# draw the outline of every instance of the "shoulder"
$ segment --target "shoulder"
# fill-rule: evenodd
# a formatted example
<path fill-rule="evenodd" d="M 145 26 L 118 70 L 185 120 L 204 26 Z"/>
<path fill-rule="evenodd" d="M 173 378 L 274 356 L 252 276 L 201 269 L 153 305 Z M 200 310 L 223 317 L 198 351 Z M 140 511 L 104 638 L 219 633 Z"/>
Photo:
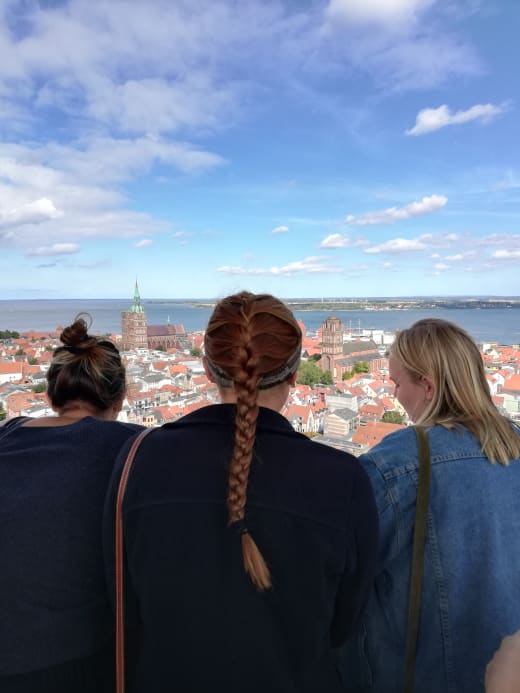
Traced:
<path fill-rule="evenodd" d="M 0 422 L 0 428 L 9 429 L 7 428 L 15 427 L 22 424 L 31 418 L 27 416 L 19 416 L 12 418 L 7 418 Z"/>
<path fill-rule="evenodd" d="M 107 446 L 111 450 L 120 446 L 127 440 L 133 437 L 145 428 L 139 425 L 116 421 L 108 421 L 88 417 L 84 421 L 84 426 L 79 435 L 88 437 L 97 443 L 99 447 Z"/>
<path fill-rule="evenodd" d="M 417 437 L 413 427 L 407 427 L 389 434 L 377 445 L 368 452 L 360 456 L 360 460 L 364 466 L 373 464 L 384 474 L 398 467 L 416 466 L 417 454 Z"/>

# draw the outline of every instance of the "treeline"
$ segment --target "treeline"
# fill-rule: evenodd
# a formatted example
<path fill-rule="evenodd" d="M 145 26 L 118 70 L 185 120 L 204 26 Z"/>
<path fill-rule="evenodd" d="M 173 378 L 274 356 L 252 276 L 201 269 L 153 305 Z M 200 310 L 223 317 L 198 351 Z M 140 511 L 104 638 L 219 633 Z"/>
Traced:
<path fill-rule="evenodd" d="M 0 330 L 0 339 L 18 339 L 20 336 L 19 332 L 15 331 L 5 330 Z"/>

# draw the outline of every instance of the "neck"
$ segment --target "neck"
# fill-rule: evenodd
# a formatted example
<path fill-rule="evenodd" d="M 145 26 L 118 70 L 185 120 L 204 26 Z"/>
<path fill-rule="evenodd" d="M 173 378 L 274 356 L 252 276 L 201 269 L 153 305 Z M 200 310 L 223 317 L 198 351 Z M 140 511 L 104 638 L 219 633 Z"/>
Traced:
<path fill-rule="evenodd" d="M 111 419 L 115 418 L 112 410 L 99 410 L 89 403 L 79 400 L 71 402 L 67 402 L 64 406 L 57 409 L 58 418 L 69 421 L 75 421 L 88 416 L 100 419 Z"/>
<path fill-rule="evenodd" d="M 271 409 L 277 412 L 281 411 L 289 395 L 290 385 L 288 381 L 279 384 L 265 390 L 259 390 L 257 402 L 259 406 Z M 237 400 L 234 387 L 224 388 L 218 387 L 221 402 L 228 404 L 235 404 Z"/>

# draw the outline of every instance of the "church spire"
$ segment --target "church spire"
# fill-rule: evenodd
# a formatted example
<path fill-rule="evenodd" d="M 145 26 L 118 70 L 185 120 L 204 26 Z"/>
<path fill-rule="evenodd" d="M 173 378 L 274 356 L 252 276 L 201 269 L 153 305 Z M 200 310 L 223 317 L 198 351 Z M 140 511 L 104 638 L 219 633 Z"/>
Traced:
<path fill-rule="evenodd" d="M 136 279 L 134 293 L 134 302 L 129 312 L 138 313 L 143 313 L 144 309 L 141 303 L 137 279 L 137 276 Z"/>

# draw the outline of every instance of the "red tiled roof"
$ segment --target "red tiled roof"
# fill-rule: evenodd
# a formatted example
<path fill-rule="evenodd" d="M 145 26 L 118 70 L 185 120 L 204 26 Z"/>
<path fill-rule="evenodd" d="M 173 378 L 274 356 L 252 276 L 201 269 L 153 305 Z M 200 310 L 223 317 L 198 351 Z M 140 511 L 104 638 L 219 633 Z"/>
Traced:
<path fill-rule="evenodd" d="M 372 447 L 379 443 L 388 434 L 405 427 L 405 426 L 398 424 L 394 424 L 383 422 L 377 422 L 369 421 L 363 426 L 359 426 L 352 438 L 352 442 L 359 444 L 367 444 Z"/>
<path fill-rule="evenodd" d="M 0 361 L 0 374 L 21 374 L 23 371 L 24 362 L 20 362 Z"/>
<path fill-rule="evenodd" d="M 520 391 L 520 374 L 515 374 L 517 375 L 513 375 L 506 380 L 505 381 L 502 390 L 507 390 Z"/>

